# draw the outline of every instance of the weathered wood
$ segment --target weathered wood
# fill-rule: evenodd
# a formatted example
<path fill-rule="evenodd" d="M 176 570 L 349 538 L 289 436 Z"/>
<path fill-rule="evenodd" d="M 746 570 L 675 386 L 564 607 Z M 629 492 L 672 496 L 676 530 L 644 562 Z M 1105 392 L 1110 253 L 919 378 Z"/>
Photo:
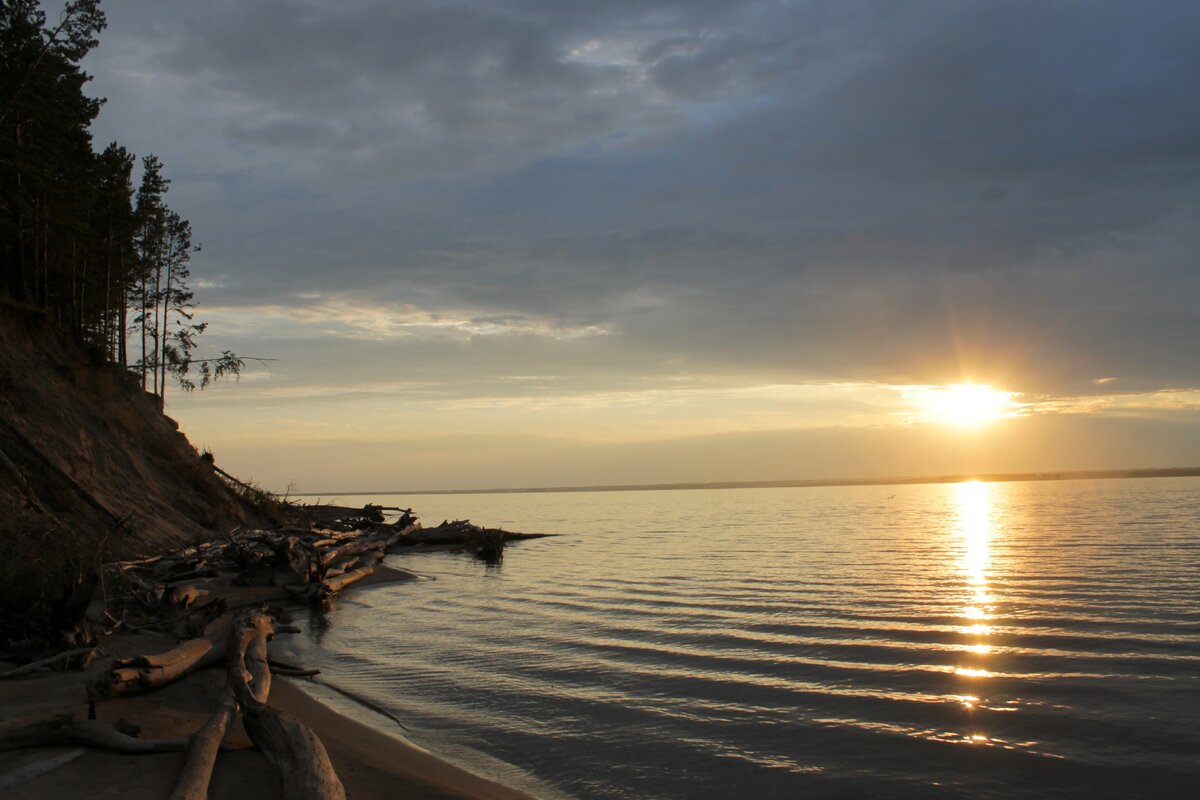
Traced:
<path fill-rule="evenodd" d="M 237 706 L 234 691 L 227 687 L 217 707 L 204 725 L 189 739 L 184 765 L 169 800 L 206 800 L 216 758 L 226 733 L 236 714 Z"/>
<path fill-rule="evenodd" d="M 341 591 L 346 587 L 363 579 L 373 574 L 375 568 L 373 564 L 369 563 L 348 571 L 334 577 L 328 578 L 320 584 L 310 588 L 308 598 L 311 603 L 318 603 L 326 601 L 335 594 Z"/>
<path fill-rule="evenodd" d="M 202 657 L 211 651 L 215 645 L 212 639 L 202 637 L 183 642 L 175 648 L 164 653 L 149 655 L 142 655 L 126 658 L 113 659 L 113 668 L 141 667 L 148 668 L 165 668 L 183 662 L 192 662 Z"/>
<path fill-rule="evenodd" d="M 229 640 L 229 628 L 226 624 L 208 636 L 190 640 L 163 654 L 142 656 L 114 661 L 112 668 L 91 683 L 89 691 L 92 696 L 113 698 L 141 693 L 168 684 L 190 672 L 219 662 L 226 652 Z"/>
<path fill-rule="evenodd" d="M 346 794 L 324 747 L 312 729 L 274 708 L 258 702 L 248 695 L 242 698 L 244 724 L 250 738 L 280 773 L 282 800 L 345 800 Z"/>
<path fill-rule="evenodd" d="M 232 681 L 236 678 L 235 673 L 240 675 L 242 684 L 246 686 L 252 698 L 258 702 L 265 703 L 269 694 L 271 682 L 271 673 L 268 660 L 267 645 L 268 638 L 273 632 L 272 620 L 260 610 L 248 613 L 240 620 L 235 635 L 235 647 L 230 656 L 230 676 Z"/>
<path fill-rule="evenodd" d="M 507 531 L 501 531 L 506 542 L 515 541 L 520 541 L 554 537 L 560 536 L 562 534 L 550 533 L 526 533 Z"/>
<path fill-rule="evenodd" d="M 111 723 L 93 720 L 71 722 L 63 727 L 63 731 L 70 742 L 116 753 L 137 755 L 184 751 L 188 747 L 189 736 L 169 739 L 139 739 L 124 733 Z"/>
<path fill-rule="evenodd" d="M 204 593 L 195 586 L 190 584 L 179 585 L 174 586 L 167 591 L 165 595 L 166 602 L 175 607 L 180 608 L 187 608 L 193 605 Z"/>
<path fill-rule="evenodd" d="M 367 554 L 382 557 L 384 546 L 381 541 L 377 541 L 372 537 L 363 537 L 347 543 L 328 548 L 321 552 L 319 558 L 320 564 L 326 568 L 332 565 L 335 561 L 347 559 Z"/>
<path fill-rule="evenodd" d="M 63 715 L 51 719 L 37 720 L 29 724 L 18 727 L 10 727 L 0 733 L 0 751 L 37 747 L 61 745 L 66 743 L 65 737 L 62 731 L 63 726 L 72 720 L 70 715 Z"/>
<path fill-rule="evenodd" d="M 203 727 L 190 737 L 183 769 L 170 796 L 170 800 L 202 800 L 206 797 L 216 757 L 227 730 L 236 714 L 237 702 L 239 695 L 251 701 L 265 703 L 269 694 L 271 675 L 267 660 L 267 639 L 273 629 L 271 619 L 259 609 L 242 613 L 235 622 L 227 651 L 227 685 L 220 702 Z"/>
<path fill-rule="evenodd" d="M 188 737 L 154 740 L 136 738 L 130 732 L 137 732 L 137 726 L 122 720 L 114 722 L 90 720 L 75 721 L 68 715 L 46 720 L 41 720 L 0 734 L 0 750 L 6 750 L 76 744 L 123 754 L 152 754 L 183 751 L 187 746 Z"/>
<path fill-rule="evenodd" d="M 219 573 L 221 569 L 233 569 L 237 567 L 236 563 L 232 561 L 220 561 L 222 562 L 212 563 L 181 574 L 173 575 L 165 578 L 163 582 L 167 584 L 174 584 L 183 581 L 198 578 L 207 578 L 216 577 Z"/>
<path fill-rule="evenodd" d="M 242 710 L 245 728 L 252 741 L 279 771 L 283 800 L 345 800 L 345 792 L 319 739 L 311 729 L 266 704 L 271 681 L 266 642 L 272 628 L 270 618 L 259 611 L 246 614 L 237 621 L 231 644 L 229 682 Z M 238 653 L 244 654 L 239 664 Z"/>
<path fill-rule="evenodd" d="M 0 674 L 0 679 L 9 679 L 32 674 L 44 670 L 64 666 L 72 660 L 81 657 L 85 657 L 83 666 L 90 662 L 94 656 L 96 651 L 95 647 L 81 647 L 67 650 L 54 655 L 13 669 Z"/>
<path fill-rule="evenodd" d="M 266 704 L 274 672 L 299 676 L 317 675 L 320 671 L 268 662 L 267 641 L 275 632 L 290 629 L 275 625 L 266 612 L 246 612 L 209 635 L 187 640 L 168 652 L 118 660 L 93 687 L 93 697 L 117 697 L 157 688 L 199 668 L 227 659 L 227 689 L 204 725 L 184 741 L 144 742 L 100 727 L 70 725 L 71 735 L 126 748 L 131 752 L 156 752 L 183 747 L 188 753 L 171 797 L 175 800 L 199 800 L 206 795 L 217 754 L 240 705 L 250 738 L 280 772 L 284 799 L 343 800 L 346 795 L 325 750 L 311 729 Z M 219 566 L 240 568 L 242 580 L 259 581 L 264 575 L 276 586 L 281 577 L 297 576 L 308 586 L 288 592 L 313 601 L 322 601 L 371 575 L 388 550 L 417 543 L 453 543 L 481 553 L 499 552 L 511 534 L 458 521 L 425 532 L 407 509 L 394 522 L 384 522 L 382 508 L 367 506 L 361 513 L 321 522 L 322 527 L 238 531 L 223 540 L 200 545 L 166 558 L 122 566 L 133 592 L 127 596 L 122 614 L 134 622 L 151 619 L 154 626 L 180 620 L 164 620 L 170 603 L 185 607 L 196 602 L 200 590 L 184 580 L 209 575 Z M 204 605 L 187 615 L 188 621 L 219 611 Z"/>

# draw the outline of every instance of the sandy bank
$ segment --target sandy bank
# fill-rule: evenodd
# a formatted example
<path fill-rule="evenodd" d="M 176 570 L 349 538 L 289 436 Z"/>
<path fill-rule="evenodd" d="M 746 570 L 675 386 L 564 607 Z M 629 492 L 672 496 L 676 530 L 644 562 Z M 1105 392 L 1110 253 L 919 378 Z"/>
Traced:
<path fill-rule="evenodd" d="M 414 745 L 346 717 L 316 701 L 285 679 L 276 679 L 270 703 L 312 727 L 321 738 L 350 798 L 418 800 L 527 800 L 529 796 L 467 772 Z M 171 791 L 183 761 L 183 753 L 131 756 L 71 747 L 42 747 L 0 753 L 0 780 L 22 768 L 76 753 L 72 760 L 0 793 L 0 798 L 19 800 L 160 800 Z M 142 723 L 145 738 L 165 738 L 186 735 L 202 724 L 219 691 L 220 670 L 206 670 L 152 695 L 108 702 L 99 709 L 101 719 L 124 718 Z M 214 771 L 209 797 L 213 800 L 269 800 L 279 797 L 277 773 L 262 755 L 252 749 L 239 725 L 226 740 L 237 749 L 221 753 Z M 77 680 L 64 681 L 61 675 L 7 683 L 0 694 L 0 713 L 6 718 L 0 729 L 9 729 L 13 724 L 67 710 L 82 718 L 87 710 L 73 690 L 82 688 Z M 34 712 L 15 721 L 9 714 L 15 711 Z"/>
<path fill-rule="evenodd" d="M 287 681 L 281 680 L 272 690 L 272 704 L 312 726 L 321 736 L 350 797 L 383 798 L 470 798 L 481 800 L 524 800 L 530 796 L 463 770 L 410 743 L 340 714 L 317 701 Z"/>
<path fill-rule="evenodd" d="M 529 795 L 472 774 L 406 741 L 343 715 L 311 697 L 287 679 L 275 677 L 269 703 L 313 728 L 323 743 L 350 798 L 360 800 L 529 800 Z M 15 749 L 0 753 L 0 800 L 45 800 L 160 800 L 171 792 L 184 760 L 184 754 L 124 755 L 70 746 Z M 0 681 L 0 736 L 36 720 L 68 714 L 79 720 L 87 718 L 86 684 L 109 667 L 114 657 L 166 651 L 174 644 L 170 638 L 151 634 L 128 634 L 103 638 L 102 645 L 107 654 L 83 671 L 46 673 L 23 679 Z M 209 668 L 192 673 L 173 684 L 148 694 L 102 701 L 96 705 L 97 718 L 109 721 L 123 719 L 139 724 L 143 739 L 166 739 L 190 735 L 205 722 L 221 693 L 225 677 L 224 668 Z M 226 749 L 218 757 L 209 792 L 210 800 L 269 800 L 280 797 L 278 774 L 262 754 L 253 749 L 239 719 L 226 736 Z M 383 567 L 372 582 L 394 582 L 413 578 L 412 573 Z M 22 772 L 37 771 L 38 765 L 52 768 L 11 786 Z"/>

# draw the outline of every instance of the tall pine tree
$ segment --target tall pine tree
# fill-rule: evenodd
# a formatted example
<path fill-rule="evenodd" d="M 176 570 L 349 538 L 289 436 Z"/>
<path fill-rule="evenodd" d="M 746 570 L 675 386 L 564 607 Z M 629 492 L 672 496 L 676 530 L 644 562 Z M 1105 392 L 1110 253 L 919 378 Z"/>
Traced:
<path fill-rule="evenodd" d="M 134 205 L 131 178 L 135 157 L 114 141 L 100 154 L 93 152 L 90 126 L 103 103 L 83 92 L 90 77 L 80 69 L 80 62 L 94 47 L 107 22 L 97 0 L 69 1 L 52 26 L 37 0 L 0 0 L 0 292 L 13 302 L 42 309 L 76 336 L 122 366 L 130 365 L 146 388 L 162 400 L 170 376 L 186 390 L 240 370 L 243 362 L 229 351 L 214 359 L 192 360 L 196 339 L 206 326 L 193 320 L 194 296 L 188 284 L 188 262 L 193 251 L 190 223 L 163 203 L 169 185 L 157 156 L 143 158 L 143 174 Z"/>

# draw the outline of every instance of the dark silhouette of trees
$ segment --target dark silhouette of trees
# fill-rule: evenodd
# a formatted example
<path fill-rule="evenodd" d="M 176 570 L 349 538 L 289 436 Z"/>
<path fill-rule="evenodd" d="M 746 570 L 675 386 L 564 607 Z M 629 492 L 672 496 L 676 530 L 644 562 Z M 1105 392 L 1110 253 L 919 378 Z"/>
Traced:
<path fill-rule="evenodd" d="M 169 185 L 158 157 L 146 155 L 136 199 L 131 185 L 135 157 L 115 141 L 100 153 L 93 151 L 90 127 L 104 101 L 88 97 L 83 90 L 90 77 L 80 69 L 80 61 L 95 45 L 107 22 L 97 0 L 67 2 L 56 24 L 49 26 L 37 0 L 0 0 L 0 290 L 13 302 L 39 308 L 114 363 L 133 368 L 145 388 L 163 400 L 169 375 L 188 391 L 222 376 L 239 374 L 243 361 L 228 351 L 216 359 L 193 360 L 197 339 L 207 326 L 194 320 L 194 295 L 188 283 L 190 256 L 195 252 L 190 223 L 163 202 Z"/>
<path fill-rule="evenodd" d="M 98 266 L 104 270 L 103 297 L 98 329 L 93 338 L 101 343 L 108 359 L 123 366 L 128 364 L 127 337 L 129 322 L 129 296 L 128 285 L 133 267 L 132 243 L 135 224 L 132 205 L 132 174 L 134 156 L 113 141 L 97 159 L 98 192 L 93 216 L 96 240 L 100 247 Z"/>

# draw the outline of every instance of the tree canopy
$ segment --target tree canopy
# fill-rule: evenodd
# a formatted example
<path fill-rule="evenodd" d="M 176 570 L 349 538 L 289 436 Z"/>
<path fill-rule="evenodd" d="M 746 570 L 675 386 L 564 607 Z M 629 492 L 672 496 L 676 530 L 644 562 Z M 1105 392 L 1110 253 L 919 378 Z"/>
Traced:
<path fill-rule="evenodd" d="M 141 182 L 135 196 L 132 185 L 135 157 L 116 142 L 95 153 L 90 128 L 104 102 L 85 93 L 89 78 L 79 63 L 97 44 L 107 22 L 98 0 L 69 1 L 52 25 L 36 0 L 0 0 L 0 269 L 2 290 L 12 301 L 41 308 L 79 339 L 140 376 L 143 387 L 163 399 L 169 375 L 185 390 L 203 386 L 215 377 L 239 374 L 243 361 L 227 351 L 215 359 L 192 360 L 197 338 L 207 326 L 194 320 L 194 295 L 189 286 L 189 260 L 195 251 L 190 224 L 163 201 L 170 183 L 155 155 L 143 157 Z"/>

